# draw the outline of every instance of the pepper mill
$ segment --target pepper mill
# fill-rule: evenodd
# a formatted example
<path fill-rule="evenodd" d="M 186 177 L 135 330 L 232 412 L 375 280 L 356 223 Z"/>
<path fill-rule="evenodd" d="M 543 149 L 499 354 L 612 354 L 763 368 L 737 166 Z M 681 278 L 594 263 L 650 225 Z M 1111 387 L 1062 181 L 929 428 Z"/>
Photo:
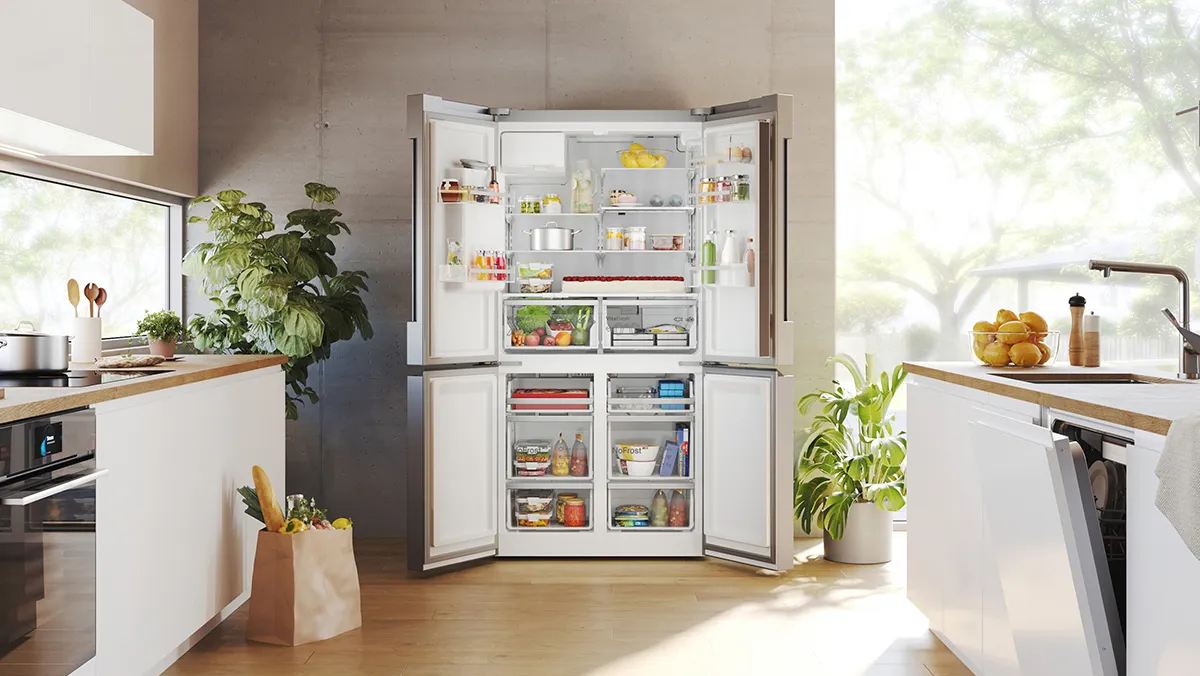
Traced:
<path fill-rule="evenodd" d="M 1085 361 L 1085 347 L 1083 322 L 1086 300 L 1077 293 L 1069 299 L 1069 303 L 1072 320 L 1069 342 L 1069 361 L 1072 366 L 1083 366 Z"/>

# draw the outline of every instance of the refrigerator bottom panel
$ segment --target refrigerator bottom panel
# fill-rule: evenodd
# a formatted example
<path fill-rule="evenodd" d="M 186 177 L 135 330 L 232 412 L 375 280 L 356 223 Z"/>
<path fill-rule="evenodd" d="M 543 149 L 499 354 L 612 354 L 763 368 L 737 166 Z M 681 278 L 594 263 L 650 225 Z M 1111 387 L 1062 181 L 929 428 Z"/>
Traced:
<path fill-rule="evenodd" d="M 700 557 L 704 555 L 702 537 L 700 531 L 690 532 L 629 533 L 623 532 L 500 532 L 498 557 L 586 558 L 607 557 L 632 558 L 655 558 Z"/>

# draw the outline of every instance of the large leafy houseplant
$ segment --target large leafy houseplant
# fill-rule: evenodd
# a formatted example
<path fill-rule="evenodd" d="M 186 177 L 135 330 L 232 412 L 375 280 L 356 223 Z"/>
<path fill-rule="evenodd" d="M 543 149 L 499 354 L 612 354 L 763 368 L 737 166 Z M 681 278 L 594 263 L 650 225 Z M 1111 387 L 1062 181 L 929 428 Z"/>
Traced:
<path fill-rule="evenodd" d="M 353 338 L 357 334 L 368 340 L 374 335 L 361 293 L 367 291 L 367 274 L 360 270 L 340 271 L 332 258 L 337 250 L 332 237 L 351 231 L 340 218 L 343 214 L 332 206 L 340 191 L 317 183 L 307 183 L 304 190 L 312 205 L 289 213 L 281 230 L 264 203 L 243 201 L 247 193 L 236 189 L 197 197 L 192 204 L 213 203 L 209 217 L 191 216 L 188 222 L 206 222 L 214 241 L 198 244 L 184 257 L 183 274 L 201 281 L 203 290 L 215 307 L 209 314 L 192 316 L 187 327 L 197 349 L 228 353 L 282 354 L 290 358 L 286 367 L 286 408 L 288 419 L 296 419 L 302 397 L 315 405 L 319 395 L 307 383 L 309 366 L 330 357 L 332 343 Z"/>
<path fill-rule="evenodd" d="M 894 416 L 888 413 L 893 398 L 907 375 L 900 365 L 890 373 L 885 370 L 875 380 L 872 355 L 868 355 L 865 374 L 851 357 L 840 353 L 829 361 L 846 367 L 854 381 L 852 390 L 835 381 L 833 390 L 818 390 L 802 397 L 797 406 L 802 414 L 814 405 L 820 405 L 798 459 L 794 488 L 795 515 L 806 531 L 810 531 L 814 521 L 835 540 L 842 539 L 852 504 L 872 502 L 882 510 L 897 511 L 905 505 L 905 467 L 907 444 L 905 432 L 893 430 Z"/>

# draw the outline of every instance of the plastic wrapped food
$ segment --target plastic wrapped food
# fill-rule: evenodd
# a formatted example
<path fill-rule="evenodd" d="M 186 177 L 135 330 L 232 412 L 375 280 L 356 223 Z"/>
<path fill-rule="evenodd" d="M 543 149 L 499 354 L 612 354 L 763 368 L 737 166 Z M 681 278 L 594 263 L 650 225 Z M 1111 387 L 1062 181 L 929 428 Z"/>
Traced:
<path fill-rule="evenodd" d="M 554 492 L 550 490 L 522 490 L 516 492 L 516 496 L 517 512 L 524 514 L 550 514 L 554 509 L 553 505 L 554 499 Z"/>
<path fill-rule="evenodd" d="M 518 440 L 514 445 L 514 460 L 521 462 L 549 462 L 551 453 L 552 442 L 548 440 Z"/>
<path fill-rule="evenodd" d="M 613 520 L 613 525 L 620 528 L 635 527 L 645 527 L 649 526 L 649 508 L 644 505 L 625 505 L 617 507 L 614 511 Z"/>

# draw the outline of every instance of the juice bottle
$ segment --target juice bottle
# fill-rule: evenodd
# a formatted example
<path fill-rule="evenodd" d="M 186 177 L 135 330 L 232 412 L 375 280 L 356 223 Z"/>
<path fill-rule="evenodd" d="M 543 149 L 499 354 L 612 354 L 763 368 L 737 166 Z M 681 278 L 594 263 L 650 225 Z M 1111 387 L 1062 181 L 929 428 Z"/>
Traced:
<path fill-rule="evenodd" d="M 706 236 L 702 249 L 701 264 L 705 267 L 716 266 L 717 253 L 715 241 L 716 231 L 711 231 Z M 710 270 L 702 271 L 702 284 L 709 285 L 715 284 L 716 278 L 715 271 Z"/>
<path fill-rule="evenodd" d="M 474 266 L 477 270 L 476 277 L 477 280 L 486 280 L 486 273 L 482 271 L 485 267 L 484 262 L 485 262 L 484 251 L 478 250 L 475 256 Z"/>

